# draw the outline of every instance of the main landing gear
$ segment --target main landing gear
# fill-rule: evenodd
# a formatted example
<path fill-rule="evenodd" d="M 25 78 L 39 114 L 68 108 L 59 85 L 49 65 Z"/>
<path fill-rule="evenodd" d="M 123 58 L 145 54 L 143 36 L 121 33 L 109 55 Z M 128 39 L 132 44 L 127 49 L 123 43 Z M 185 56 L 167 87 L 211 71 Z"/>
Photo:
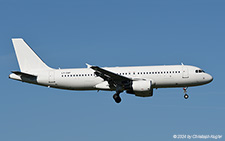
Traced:
<path fill-rule="evenodd" d="M 116 103 L 120 103 L 121 102 L 120 93 L 121 92 L 117 92 L 113 95 L 113 99 L 114 99 Z"/>
<path fill-rule="evenodd" d="M 183 87 L 184 93 L 184 98 L 187 99 L 189 98 L 189 95 L 187 93 L 187 89 L 188 87 L 184 88 Z"/>
<path fill-rule="evenodd" d="M 120 103 L 121 101 L 120 93 L 123 92 L 123 86 L 122 88 L 119 84 L 116 88 L 116 92 L 113 96 L 113 100 L 114 99 L 116 103 Z"/>

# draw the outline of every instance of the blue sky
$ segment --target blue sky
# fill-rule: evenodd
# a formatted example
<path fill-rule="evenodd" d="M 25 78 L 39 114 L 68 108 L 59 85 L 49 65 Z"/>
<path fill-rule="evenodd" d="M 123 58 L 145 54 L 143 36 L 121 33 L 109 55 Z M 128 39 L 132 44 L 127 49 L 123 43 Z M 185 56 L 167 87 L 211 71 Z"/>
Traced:
<path fill-rule="evenodd" d="M 10 0 L 0 3 L 0 52 L 1 78 L 0 83 L 1 87 L 0 102 L 0 140 L 9 141 L 21 140 L 28 141 L 52 140 L 57 141 L 65 140 L 69 141 L 104 140 L 112 141 L 117 140 L 143 141 L 156 140 L 173 140 L 173 134 L 202 134 L 206 135 L 216 134 L 225 135 L 225 102 L 224 79 L 225 25 L 224 8 L 225 2 L 221 0 L 214 1 L 210 0 L 164 0 L 114 1 L 92 0 L 75 1 L 67 0 L 63 1 L 41 0 L 35 2 L 26 0 Z M 182 63 L 197 66 L 214 76 L 214 81 L 208 85 L 188 89 L 189 99 L 184 101 L 182 89 L 159 89 L 154 91 L 154 96 L 149 98 L 141 98 L 126 94 L 120 94 L 123 100 L 121 104 L 115 104 L 112 98 L 113 92 L 79 91 L 71 91 L 51 89 L 15 81 L 8 79 L 11 70 L 19 69 L 11 41 L 12 37 L 23 37 L 28 43 L 48 65 L 54 68 L 82 68 L 87 63 L 102 66 L 133 66 L 178 64 Z"/>

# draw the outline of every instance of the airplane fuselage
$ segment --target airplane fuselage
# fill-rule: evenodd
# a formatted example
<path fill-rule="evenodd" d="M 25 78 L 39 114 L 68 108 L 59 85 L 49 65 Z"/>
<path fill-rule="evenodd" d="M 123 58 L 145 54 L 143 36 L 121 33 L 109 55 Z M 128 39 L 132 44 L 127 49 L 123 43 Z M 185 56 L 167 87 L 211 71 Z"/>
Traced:
<path fill-rule="evenodd" d="M 182 65 L 167 65 L 163 66 L 155 66 L 121 67 L 111 67 L 103 68 L 115 73 L 132 79 L 133 80 L 148 80 L 152 81 L 153 88 L 159 88 L 180 87 L 187 87 L 203 85 L 208 83 L 212 81 L 212 77 L 208 74 L 203 72 L 197 74 L 197 70 L 202 70 L 199 68 L 194 66 Z M 103 83 L 104 81 L 103 79 L 95 75 L 95 71 L 89 68 L 82 68 L 78 69 L 57 69 L 37 71 L 32 74 L 37 76 L 37 80 L 27 79 L 22 79 L 14 74 L 10 74 L 10 78 L 30 83 L 62 89 L 75 90 L 115 90 L 108 87 L 108 84 L 100 86 L 99 84 Z"/>

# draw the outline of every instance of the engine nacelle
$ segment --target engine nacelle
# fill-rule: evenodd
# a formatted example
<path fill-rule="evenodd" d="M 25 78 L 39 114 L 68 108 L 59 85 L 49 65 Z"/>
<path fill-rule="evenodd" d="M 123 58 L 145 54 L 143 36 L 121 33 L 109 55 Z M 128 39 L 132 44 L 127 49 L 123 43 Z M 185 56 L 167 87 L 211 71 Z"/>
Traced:
<path fill-rule="evenodd" d="M 147 81 L 142 80 L 138 81 L 133 81 L 132 83 L 132 87 L 131 89 L 126 91 L 128 93 L 135 94 L 136 96 L 145 97 L 153 96 L 153 94 L 152 81 Z"/>

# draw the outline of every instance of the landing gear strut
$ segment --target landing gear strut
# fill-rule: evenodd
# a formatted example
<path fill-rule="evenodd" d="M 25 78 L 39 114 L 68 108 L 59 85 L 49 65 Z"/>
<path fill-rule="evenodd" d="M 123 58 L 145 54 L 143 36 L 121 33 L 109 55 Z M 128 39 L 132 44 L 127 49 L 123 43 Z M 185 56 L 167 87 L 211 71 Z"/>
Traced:
<path fill-rule="evenodd" d="M 189 95 L 187 93 L 187 87 L 182 89 L 184 90 L 184 98 L 187 99 L 189 98 Z"/>
<path fill-rule="evenodd" d="M 119 95 L 121 93 L 117 92 L 115 92 L 117 93 L 113 95 L 113 99 L 114 99 L 116 103 L 120 103 L 121 101 L 121 99 Z"/>

